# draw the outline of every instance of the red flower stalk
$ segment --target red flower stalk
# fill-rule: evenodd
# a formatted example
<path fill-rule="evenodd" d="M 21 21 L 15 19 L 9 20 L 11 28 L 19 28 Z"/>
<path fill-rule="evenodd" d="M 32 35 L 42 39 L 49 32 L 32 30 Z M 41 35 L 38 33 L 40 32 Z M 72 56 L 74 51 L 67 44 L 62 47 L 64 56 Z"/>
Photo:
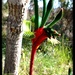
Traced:
<path fill-rule="evenodd" d="M 34 34 L 35 36 L 32 40 L 32 50 L 31 55 L 30 66 L 30 70 L 29 75 L 32 75 L 33 68 L 34 58 L 36 52 L 41 43 L 47 38 L 47 35 L 43 27 L 42 28 L 38 28 L 35 32 Z"/>

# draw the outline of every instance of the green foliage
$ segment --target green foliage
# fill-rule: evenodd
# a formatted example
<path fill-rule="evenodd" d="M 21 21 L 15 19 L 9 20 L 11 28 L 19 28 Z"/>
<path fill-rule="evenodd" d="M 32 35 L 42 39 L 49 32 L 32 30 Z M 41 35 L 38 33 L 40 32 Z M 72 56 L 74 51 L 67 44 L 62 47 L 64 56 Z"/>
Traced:
<path fill-rule="evenodd" d="M 23 38 L 31 39 L 34 37 L 34 33 L 30 31 L 28 31 L 23 34 Z M 28 37 L 29 38 L 27 38 L 27 37 Z"/>
<path fill-rule="evenodd" d="M 34 5 L 35 17 L 35 30 L 38 28 L 39 24 L 38 16 L 39 18 L 38 13 L 38 0 L 34 0 Z"/>
<path fill-rule="evenodd" d="M 73 75 L 72 69 L 69 67 L 68 71 L 68 75 Z"/>
<path fill-rule="evenodd" d="M 2 26 L 6 25 L 7 19 L 7 17 L 2 17 Z"/>
<path fill-rule="evenodd" d="M 72 48 L 69 48 L 71 47 L 67 44 L 68 42 L 68 40 L 64 38 L 64 36 L 59 39 L 60 40 L 60 44 L 54 45 L 49 42 L 45 41 L 41 44 L 40 48 L 38 49 L 35 57 L 34 68 L 34 75 L 56 75 L 54 74 L 61 75 L 68 75 L 68 68 L 71 67 L 71 68 L 73 67 L 72 64 L 73 64 L 72 61 Z M 30 38 L 27 38 L 33 34 L 34 33 L 27 33 L 31 35 L 27 36 L 24 36 L 23 39 L 22 51 L 21 56 L 20 66 L 19 71 L 19 75 L 29 75 L 29 68 L 30 64 L 29 66 L 30 61 L 30 57 L 31 53 L 30 54 L 31 49 L 31 45 L 32 45 Z M 6 42 L 6 38 L 5 37 L 3 38 L 2 39 L 2 53 L 5 58 L 4 54 L 5 56 L 5 52 L 4 52 L 6 48 L 6 44 L 5 46 Z M 5 40 L 3 39 L 5 38 Z"/>
<path fill-rule="evenodd" d="M 59 39 L 61 43 L 57 45 L 54 45 L 49 42 L 46 42 L 46 41 L 43 43 L 42 44 L 38 50 L 37 49 L 37 54 L 35 58 L 35 64 L 34 68 L 35 74 L 33 75 L 57 75 L 55 74 L 60 75 L 68 75 L 68 67 L 71 66 L 72 68 L 72 48 L 70 48 L 68 40 L 63 37 L 62 37 Z M 29 75 L 29 69 L 30 55 L 31 47 L 32 43 L 31 42 L 31 38 L 35 37 L 34 36 L 34 33 L 30 31 L 28 31 L 26 33 L 26 30 L 23 36 L 23 41 L 22 45 L 23 43 L 21 57 L 19 72 L 19 75 Z M 5 55 L 6 45 L 6 36 L 4 33 L 2 36 L 2 56 L 6 57 L 3 55 Z M 29 29 L 30 30 L 30 24 L 29 22 L 25 23 L 29 26 L 27 26 Z M 5 9 L 7 8 L 2 8 Z M 4 59 L 3 61 L 5 61 Z"/>
<path fill-rule="evenodd" d="M 46 12 L 47 8 L 46 10 L 47 6 L 47 0 L 43 0 L 43 8 L 42 19 L 42 23 L 43 21 L 43 17 L 45 16 Z M 42 24 L 41 23 L 41 25 L 42 25 Z"/>
<path fill-rule="evenodd" d="M 7 10 L 8 8 L 8 3 L 6 1 L 5 5 L 2 1 L 2 8 L 3 10 Z"/>
<path fill-rule="evenodd" d="M 2 36 L 2 54 L 5 55 L 6 45 L 6 35 L 4 33 Z"/>
<path fill-rule="evenodd" d="M 46 12 L 42 18 L 43 18 L 41 25 L 41 27 L 45 25 L 48 19 L 53 6 L 53 1 L 55 0 L 49 0 L 48 5 L 47 3 L 47 8 L 45 8 Z M 45 5 L 44 4 L 44 6 L 45 6 Z M 44 12 L 44 9 L 43 10 Z"/>
<path fill-rule="evenodd" d="M 63 43 L 60 44 L 55 46 L 50 43 L 45 41 L 43 44 L 42 42 L 42 44 L 38 50 L 35 58 L 34 67 L 34 72 L 35 70 L 34 74 L 37 75 L 56 75 L 54 74 L 61 75 L 67 75 L 68 73 L 68 67 L 73 64 L 70 62 L 72 62 L 72 58 L 70 54 L 71 54 L 71 48 L 68 47 L 70 46 L 65 46 L 65 44 Z M 26 57 L 25 56 L 25 61 L 29 63 L 31 61 L 27 58 L 30 58 L 30 50 L 32 50 L 25 47 L 28 45 L 24 44 L 27 45 L 22 49 L 24 49 L 24 53 Z M 29 65 L 28 64 L 24 65 L 26 66 L 26 74 L 28 75 L 29 69 Z M 31 47 L 30 44 L 28 47 L 32 48 Z M 21 60 L 23 61 L 22 57 Z M 24 70 L 23 74 L 25 72 Z M 40 65 L 40 69 L 39 67 Z"/>
<path fill-rule="evenodd" d="M 6 25 L 7 18 L 8 12 L 8 5 L 9 4 L 5 3 L 6 4 L 2 3 L 2 25 Z"/>
<path fill-rule="evenodd" d="M 52 22 L 45 26 L 45 28 L 48 28 L 53 26 L 62 18 L 63 14 L 63 8 L 61 8 L 61 11 L 60 11 Z"/>
<path fill-rule="evenodd" d="M 56 23 L 62 18 L 63 14 L 63 9 L 61 7 L 61 10 L 57 15 L 53 21 L 47 25 L 46 24 L 47 21 L 49 17 L 49 15 L 52 9 L 54 0 L 49 0 L 48 5 L 46 0 L 43 0 L 43 10 L 41 24 L 38 22 L 40 22 L 39 20 L 38 7 L 38 1 L 36 0 L 34 0 L 34 4 L 35 10 L 34 9 L 35 13 L 34 15 L 36 16 L 32 18 L 34 20 L 35 26 L 35 30 L 39 28 L 40 27 L 46 26 L 44 27 L 47 28 L 54 26 L 55 24 Z"/>
<path fill-rule="evenodd" d="M 39 23 L 38 21 L 38 27 L 40 27 L 42 18 L 39 16 L 38 15 L 38 19 Z M 34 14 L 31 18 L 31 22 L 35 24 L 35 16 Z"/>
<path fill-rule="evenodd" d="M 35 70 L 33 71 L 35 71 L 35 75 L 56 75 L 54 74 L 61 75 L 67 75 L 68 74 L 68 70 L 67 65 L 69 68 L 70 64 L 69 66 L 70 63 L 72 65 L 71 61 L 72 63 L 72 58 L 71 54 L 72 56 L 71 51 L 72 49 L 68 47 L 70 46 L 66 46 L 64 41 L 66 41 L 63 37 L 61 41 L 60 40 L 61 43 L 57 45 L 56 46 L 51 44 L 50 42 L 46 42 L 45 40 L 44 44 L 43 42 L 40 48 L 38 50 L 37 54 L 35 58 L 35 62 L 34 66 Z M 30 56 L 31 44 L 31 40 L 28 40 L 31 38 L 27 39 L 29 38 L 25 36 L 25 38 L 23 40 L 23 46 L 21 47 L 23 47 L 21 55 L 21 59 L 19 71 L 19 75 L 28 75 L 29 70 L 29 66 L 30 58 L 29 60 Z M 2 46 L 5 47 L 5 45 Z M 39 67 L 40 65 L 40 69 Z M 30 34 L 31 36 L 31 33 Z"/>
<path fill-rule="evenodd" d="M 23 27 L 24 33 L 28 31 L 31 31 L 31 21 L 23 20 Z"/>

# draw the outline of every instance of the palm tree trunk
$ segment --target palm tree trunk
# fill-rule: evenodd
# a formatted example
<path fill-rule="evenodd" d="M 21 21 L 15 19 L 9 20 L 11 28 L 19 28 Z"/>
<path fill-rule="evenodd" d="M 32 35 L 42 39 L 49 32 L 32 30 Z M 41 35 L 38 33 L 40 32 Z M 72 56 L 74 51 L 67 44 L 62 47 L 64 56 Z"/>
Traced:
<path fill-rule="evenodd" d="M 20 61 L 21 53 L 22 40 L 23 32 L 23 27 L 22 20 L 27 18 L 27 14 L 26 10 L 29 8 L 26 7 L 26 3 L 30 3 L 28 1 L 30 0 L 8 0 L 9 13 L 7 25 L 7 35 L 6 42 L 7 40 L 6 45 L 6 53 L 5 60 L 4 73 L 11 75 L 18 75 L 18 70 Z"/>

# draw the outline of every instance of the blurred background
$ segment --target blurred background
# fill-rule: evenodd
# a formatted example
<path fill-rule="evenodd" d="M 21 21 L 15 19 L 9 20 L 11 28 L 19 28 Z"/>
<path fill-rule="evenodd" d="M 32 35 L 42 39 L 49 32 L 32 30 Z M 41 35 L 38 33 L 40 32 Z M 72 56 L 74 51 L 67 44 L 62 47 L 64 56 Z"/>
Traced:
<path fill-rule="evenodd" d="M 73 69 L 73 56 L 72 52 L 73 48 L 73 0 L 54 0 L 54 3 L 53 8 L 48 21 L 47 23 L 51 22 L 59 11 L 60 11 L 60 8 L 63 8 L 64 10 L 64 15 L 63 17 L 53 28 L 58 31 L 61 35 L 61 37 L 57 37 L 57 38 L 60 42 L 60 44 L 55 45 L 50 43 L 50 42 L 45 41 L 43 44 L 42 42 L 42 44 L 37 51 L 37 55 L 36 53 L 34 68 L 36 69 L 34 69 L 35 73 L 33 74 L 38 75 L 68 75 L 68 71 L 70 67 L 72 71 Z M 30 32 L 25 32 L 24 36 L 23 37 L 22 50 L 21 59 L 20 66 L 19 75 L 28 75 L 29 67 L 30 57 L 31 47 L 32 43 L 31 45 L 31 40 L 30 36 L 32 35 L 33 29 L 34 28 L 33 25 L 29 24 L 31 25 L 28 25 L 28 26 L 30 30 Z M 9 14 L 8 9 L 8 5 L 7 0 L 2 0 L 2 60 L 3 58 L 2 62 L 4 63 L 5 56 L 6 44 L 6 30 L 7 24 L 8 12 Z M 31 21 L 30 20 L 32 15 L 34 15 L 34 3 L 33 1 L 35 0 L 31 0 L 30 4 L 28 6 L 29 8 L 27 12 L 28 12 L 27 20 Z M 43 5 L 42 0 L 38 0 L 39 12 L 40 17 L 42 15 L 42 11 Z M 50 0 L 46 0 L 48 1 Z M 4 67 L 4 64 L 3 65 Z"/>

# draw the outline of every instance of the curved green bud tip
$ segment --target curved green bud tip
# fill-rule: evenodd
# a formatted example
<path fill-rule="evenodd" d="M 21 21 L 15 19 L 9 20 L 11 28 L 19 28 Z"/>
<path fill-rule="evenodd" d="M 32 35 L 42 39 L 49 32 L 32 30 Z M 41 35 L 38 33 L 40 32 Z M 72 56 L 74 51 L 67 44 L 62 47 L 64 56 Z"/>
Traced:
<path fill-rule="evenodd" d="M 50 27 L 50 28 L 56 24 L 63 16 L 63 8 L 61 8 L 60 12 L 59 12 L 53 21 L 44 27 L 46 28 Z"/>
<path fill-rule="evenodd" d="M 63 8 L 61 8 L 60 12 L 59 12 L 51 24 L 50 27 L 54 26 L 55 22 L 56 23 L 62 18 L 63 14 Z"/>
<path fill-rule="evenodd" d="M 47 11 L 48 9 L 50 11 L 53 6 L 53 1 L 55 0 L 49 0 L 47 7 Z"/>
<path fill-rule="evenodd" d="M 61 19 L 63 15 L 63 9 L 62 7 L 59 13 L 58 13 L 55 19 L 57 21 Z"/>
<path fill-rule="evenodd" d="M 44 29 L 46 32 L 48 36 L 49 37 L 53 36 L 53 37 L 57 36 L 61 36 L 62 35 L 58 33 L 55 29 L 49 28 L 44 28 Z"/>

